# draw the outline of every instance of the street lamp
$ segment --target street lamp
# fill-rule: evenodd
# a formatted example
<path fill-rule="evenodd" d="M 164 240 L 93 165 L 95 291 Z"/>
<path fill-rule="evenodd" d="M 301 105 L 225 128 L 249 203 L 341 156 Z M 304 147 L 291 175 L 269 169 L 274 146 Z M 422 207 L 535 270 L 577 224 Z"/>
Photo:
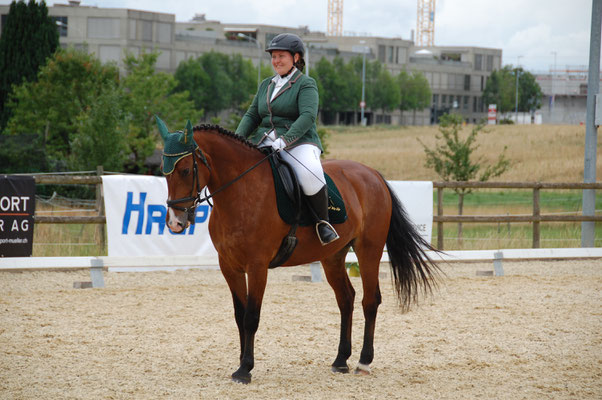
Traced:
<path fill-rule="evenodd" d="M 306 49 L 305 47 L 306 53 L 306 75 L 309 76 L 310 64 L 310 43 L 323 43 L 329 41 L 326 39 L 317 39 L 305 38 L 304 41 L 306 45 Z"/>
<path fill-rule="evenodd" d="M 238 33 L 237 37 L 245 38 L 250 41 L 254 41 L 257 45 L 258 51 L 258 63 L 257 70 L 258 68 L 257 84 L 258 90 L 261 82 L 261 46 L 260 42 L 256 39 L 250 36 L 246 35 L 242 33 Z"/>
<path fill-rule="evenodd" d="M 516 81 L 515 110 L 515 119 L 517 125 L 518 123 L 518 87 L 519 75 L 520 59 L 524 56 L 518 56 L 517 66 L 516 71 Z"/>
<path fill-rule="evenodd" d="M 364 126 L 366 125 L 365 116 L 364 118 L 365 112 L 365 105 L 366 107 L 365 98 L 365 82 L 366 58 L 366 54 L 369 50 L 367 46 L 354 46 L 354 52 L 356 49 L 362 52 L 362 90 L 360 106 L 361 114 L 361 125 Z M 364 40 L 360 40 L 360 44 L 364 44 L 367 42 Z"/>

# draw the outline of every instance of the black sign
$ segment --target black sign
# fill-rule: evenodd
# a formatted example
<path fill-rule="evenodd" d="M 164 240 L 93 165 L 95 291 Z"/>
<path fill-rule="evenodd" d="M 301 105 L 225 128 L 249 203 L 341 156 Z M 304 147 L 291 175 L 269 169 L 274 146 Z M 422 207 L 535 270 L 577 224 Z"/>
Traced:
<path fill-rule="evenodd" d="M 32 256 L 34 224 L 35 202 L 35 181 L 33 177 L 29 176 L 14 176 L 0 175 L 0 257 L 19 257 Z"/>

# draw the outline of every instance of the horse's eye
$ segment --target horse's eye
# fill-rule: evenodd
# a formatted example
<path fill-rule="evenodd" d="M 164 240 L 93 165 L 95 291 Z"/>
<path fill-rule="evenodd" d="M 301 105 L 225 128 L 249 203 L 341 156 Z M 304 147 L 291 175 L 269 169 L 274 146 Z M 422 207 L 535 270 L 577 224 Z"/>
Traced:
<path fill-rule="evenodd" d="M 180 172 L 181 176 L 184 177 L 188 176 L 190 172 L 190 169 L 188 168 L 186 168 L 181 171 Z"/>

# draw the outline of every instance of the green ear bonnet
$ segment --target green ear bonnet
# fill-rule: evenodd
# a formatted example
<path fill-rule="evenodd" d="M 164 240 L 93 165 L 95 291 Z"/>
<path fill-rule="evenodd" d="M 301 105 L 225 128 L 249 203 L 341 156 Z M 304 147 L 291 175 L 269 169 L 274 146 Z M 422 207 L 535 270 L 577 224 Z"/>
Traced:
<path fill-rule="evenodd" d="M 177 131 L 169 134 L 166 124 L 157 116 L 155 116 L 157 125 L 162 138 L 164 142 L 164 148 L 162 156 L 162 171 L 164 175 L 169 175 L 173 172 L 178 161 L 194 152 L 198 147 L 193 138 L 193 131 L 191 122 L 189 120 L 186 125 L 185 131 Z"/>

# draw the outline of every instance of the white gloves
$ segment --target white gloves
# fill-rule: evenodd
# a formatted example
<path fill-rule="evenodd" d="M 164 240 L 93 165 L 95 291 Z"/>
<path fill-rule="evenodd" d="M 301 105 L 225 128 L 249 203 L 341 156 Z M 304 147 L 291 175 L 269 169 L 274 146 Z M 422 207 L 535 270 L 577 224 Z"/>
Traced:
<path fill-rule="evenodd" d="M 286 142 L 281 138 L 277 138 L 272 144 L 271 146 L 274 151 L 279 152 L 285 148 L 286 146 Z"/>

